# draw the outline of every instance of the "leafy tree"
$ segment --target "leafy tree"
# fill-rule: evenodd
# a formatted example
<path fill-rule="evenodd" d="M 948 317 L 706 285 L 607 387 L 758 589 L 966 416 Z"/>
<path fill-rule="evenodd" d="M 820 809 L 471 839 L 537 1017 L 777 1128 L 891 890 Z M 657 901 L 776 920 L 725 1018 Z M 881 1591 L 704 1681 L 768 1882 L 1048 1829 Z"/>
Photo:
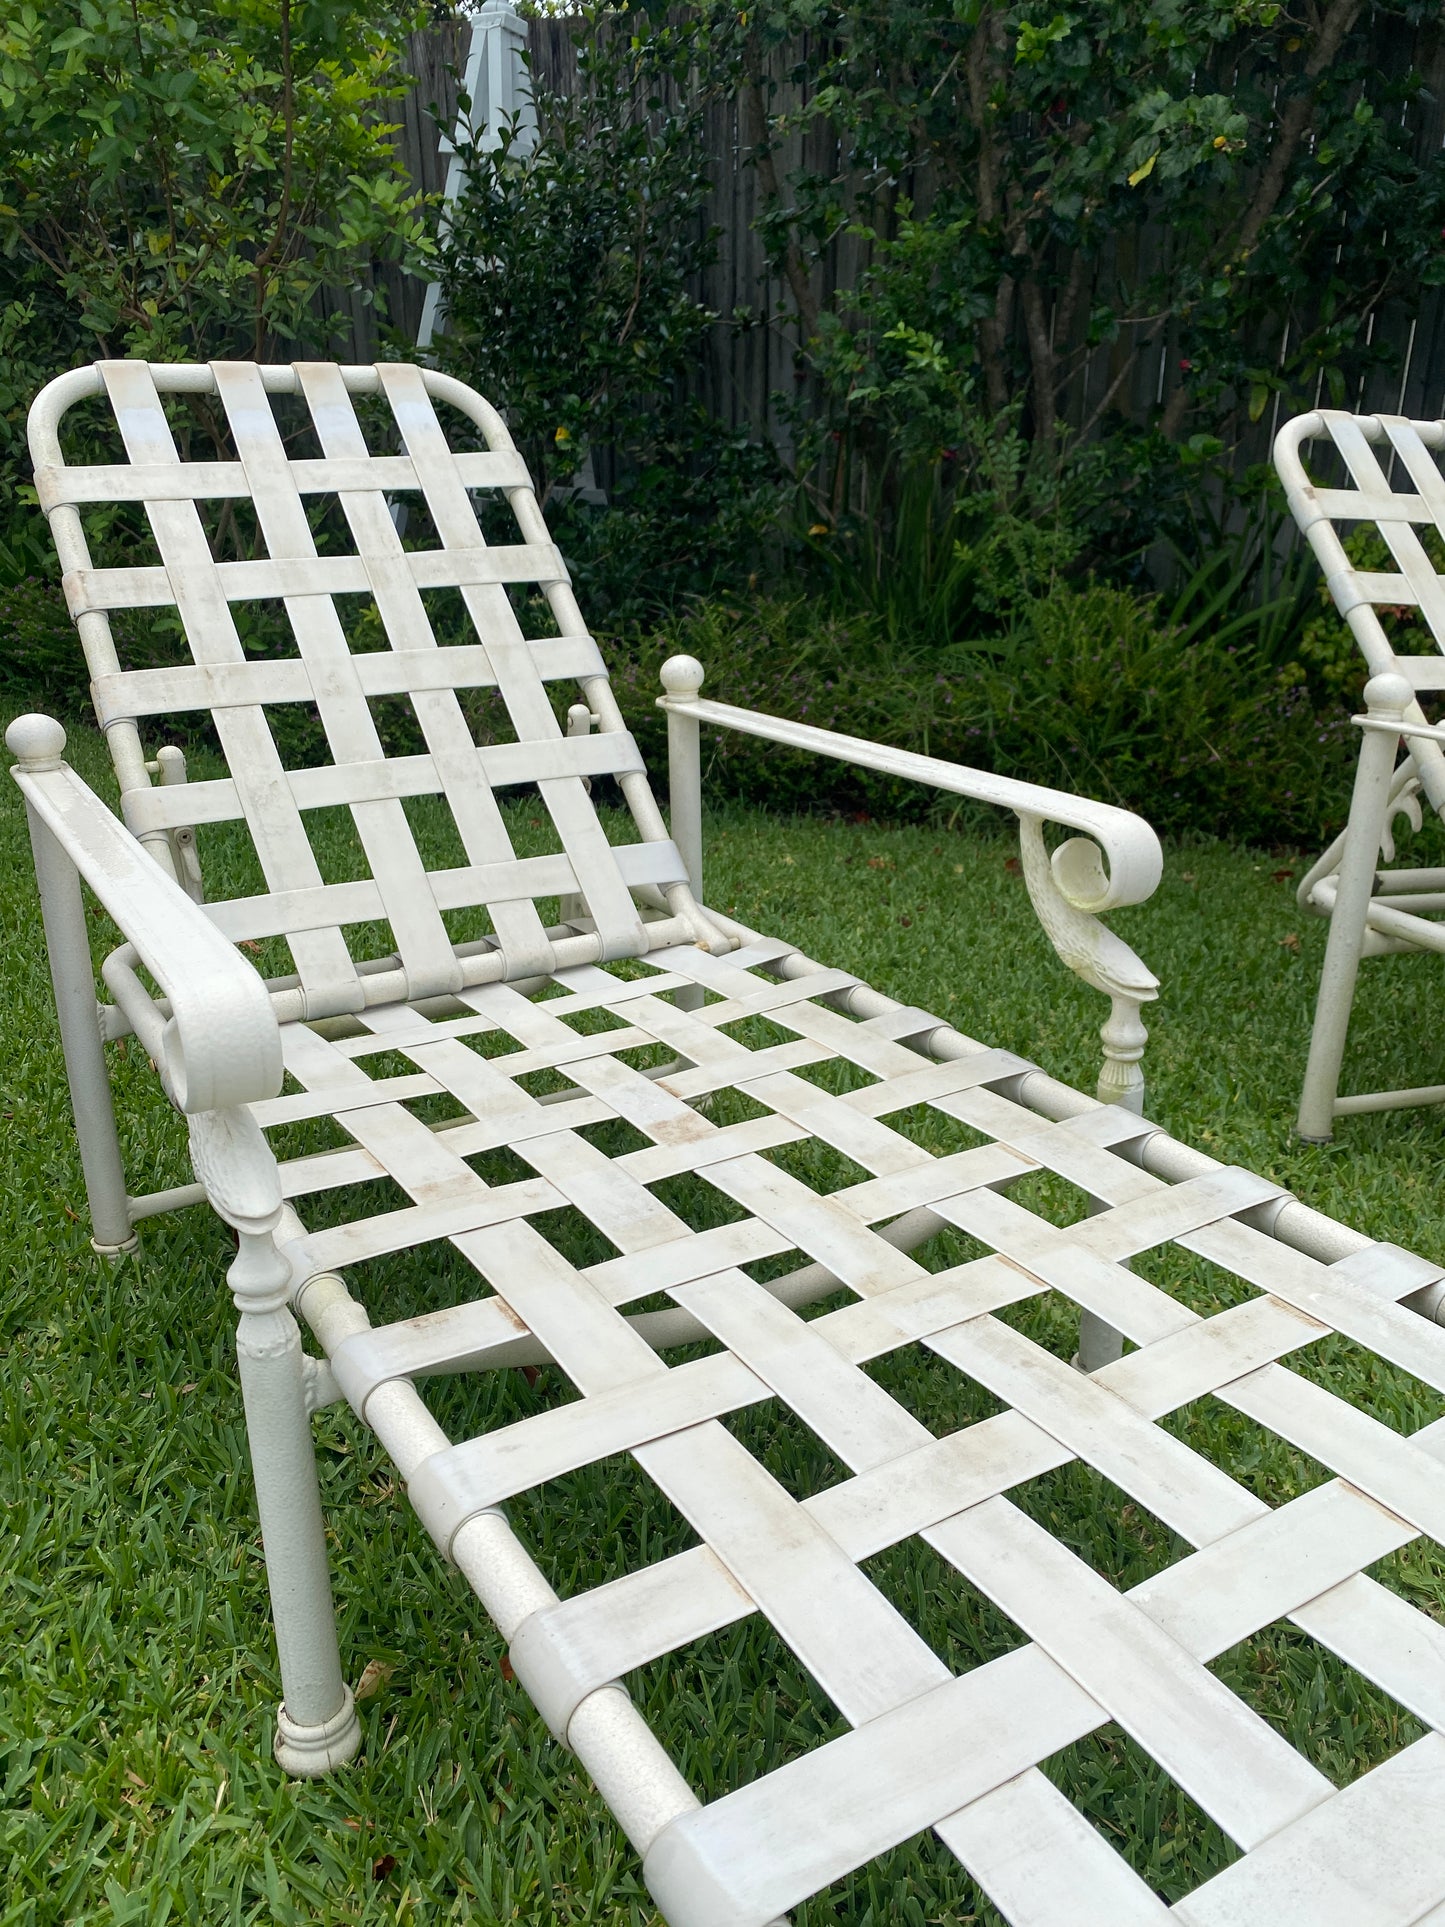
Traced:
<path fill-rule="evenodd" d="M 711 185 L 704 115 L 726 85 L 726 73 L 708 71 L 713 31 L 694 9 L 680 15 L 630 13 L 593 1 L 568 18 L 579 77 L 571 95 L 534 85 L 535 143 L 515 125 L 458 143 L 466 184 L 449 212 L 439 263 L 448 323 L 437 347 L 441 360 L 503 408 L 577 572 L 613 619 L 697 585 L 749 543 L 769 508 L 770 452 L 724 426 L 689 396 L 688 381 L 719 318 L 698 300 L 698 278 L 714 256 L 716 234 L 703 217 Z M 597 456 L 610 510 L 598 515 L 576 500 L 572 485 L 589 452 Z"/>
<path fill-rule="evenodd" d="M 448 321 L 441 352 L 504 409 L 543 489 L 573 475 L 590 445 L 625 446 L 652 438 L 659 402 L 698 354 L 713 317 L 695 296 L 695 278 L 712 258 L 715 234 L 701 218 L 710 185 L 702 118 L 705 90 L 690 86 L 691 38 L 667 21 L 615 21 L 614 10 L 594 2 L 568 21 L 577 55 L 578 88 L 572 96 L 532 87 L 537 126 L 535 145 L 522 138 L 518 126 L 457 143 L 466 182 L 449 218 L 440 261 Z M 662 112 L 664 87 L 681 110 Z"/>
<path fill-rule="evenodd" d="M 1388 303 L 1445 281 L 1445 154 L 1416 159 L 1415 106 L 1425 90 L 1422 71 L 1383 72 L 1378 51 L 1410 27 L 1440 33 L 1440 8 L 1412 0 L 1081 0 L 991 4 L 991 0 L 769 0 L 745 13 L 716 9 L 728 22 L 771 258 L 791 293 L 825 428 L 840 431 L 878 481 L 892 463 L 959 441 L 971 413 L 1020 411 L 1037 455 L 1052 462 L 1065 416 L 1075 443 L 1108 428 L 1141 357 L 1162 368 L 1162 398 L 1146 428 L 1199 461 L 1281 393 L 1292 406 L 1344 400 L 1387 351 L 1370 343 L 1370 321 Z M 866 266 L 854 286 L 822 300 L 813 264 L 845 229 L 865 243 Z M 827 133 L 836 162 L 825 170 L 779 169 L 784 142 L 797 132 Z M 1114 371 L 1084 408 L 1078 377 L 1087 357 L 1109 352 Z M 1179 469 L 1156 439 L 1152 454 Z"/>
<path fill-rule="evenodd" d="M 342 327 L 326 307 L 325 290 L 365 283 L 364 269 L 379 254 L 417 266 L 430 251 L 423 198 L 413 190 L 381 107 L 407 90 L 402 38 L 419 16 L 413 0 L 85 0 L 0 0 L 0 340 L 27 363 L 130 354 L 160 360 L 240 355 L 268 358 L 285 347 L 324 348 Z M 15 398 L 2 397 L 13 430 Z"/>

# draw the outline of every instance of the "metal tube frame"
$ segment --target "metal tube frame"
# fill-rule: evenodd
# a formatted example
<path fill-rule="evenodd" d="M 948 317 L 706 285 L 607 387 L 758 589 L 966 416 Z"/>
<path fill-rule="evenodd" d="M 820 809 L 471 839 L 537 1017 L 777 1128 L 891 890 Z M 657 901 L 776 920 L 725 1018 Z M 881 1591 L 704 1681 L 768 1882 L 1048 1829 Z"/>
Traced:
<path fill-rule="evenodd" d="M 136 1247 L 103 1041 L 86 917 L 78 871 L 27 801 L 27 814 L 52 984 L 91 1222 L 91 1244 L 98 1254 L 115 1259 Z"/>

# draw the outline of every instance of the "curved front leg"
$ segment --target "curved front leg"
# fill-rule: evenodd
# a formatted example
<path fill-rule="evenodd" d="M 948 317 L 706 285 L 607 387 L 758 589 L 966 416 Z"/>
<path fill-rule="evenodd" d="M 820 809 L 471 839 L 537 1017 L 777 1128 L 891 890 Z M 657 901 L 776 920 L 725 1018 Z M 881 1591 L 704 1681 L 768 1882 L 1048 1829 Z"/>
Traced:
<path fill-rule="evenodd" d="M 1037 917 L 1061 960 L 1090 986 L 1111 999 L 1111 1012 L 1100 1033 L 1105 1055 L 1096 1091 L 1102 1101 L 1117 1103 L 1142 1115 L 1146 1085 L 1140 1064 L 1148 1034 L 1141 1017 L 1141 1005 L 1158 997 L 1158 981 L 1131 948 L 1098 920 L 1095 910 L 1107 900 L 1108 882 L 1098 847 L 1088 838 L 1072 837 L 1049 856 L 1044 843 L 1041 817 L 1019 813 L 1022 870 Z"/>

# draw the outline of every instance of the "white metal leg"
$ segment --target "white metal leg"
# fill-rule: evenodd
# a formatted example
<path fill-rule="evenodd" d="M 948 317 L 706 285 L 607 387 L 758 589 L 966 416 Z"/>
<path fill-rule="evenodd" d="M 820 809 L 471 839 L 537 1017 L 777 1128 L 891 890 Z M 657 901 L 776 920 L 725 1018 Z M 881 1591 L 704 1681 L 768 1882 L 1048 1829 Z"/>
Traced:
<path fill-rule="evenodd" d="M 1142 1017 L 1140 1000 L 1114 991 L 1109 1018 L 1101 1028 L 1100 1036 L 1104 1049 L 1104 1060 L 1096 1088 L 1100 1101 L 1117 1103 L 1141 1116 L 1144 1111 L 1146 1084 L 1140 1062 L 1149 1036 Z"/>
<path fill-rule="evenodd" d="M 238 1311 L 237 1351 L 283 1691 L 273 1748 L 281 1766 L 297 1777 L 316 1777 L 352 1758 L 360 1745 L 360 1728 L 352 1695 L 341 1672 L 299 1330 L 289 1306 L 291 1269 L 273 1235 L 282 1218 L 282 1200 L 274 1160 L 248 1112 L 218 1112 L 191 1119 L 192 1155 L 213 1206 L 237 1231 L 240 1248 L 227 1276 Z"/>
<path fill-rule="evenodd" d="M 1322 1143 L 1332 1137 L 1335 1103 L 1371 896 L 1373 892 L 1399 738 L 1386 727 L 1366 729 L 1362 743 L 1329 931 L 1297 1127 L 1301 1138 Z M 1412 696 L 1408 683 L 1400 676 L 1384 675 L 1372 678 L 1365 691 L 1370 721 L 1381 725 L 1402 721 Z"/>
<path fill-rule="evenodd" d="M 52 981 L 91 1221 L 93 1248 L 114 1258 L 137 1244 L 131 1220 L 102 1040 L 84 904 L 77 871 L 34 812 L 27 808 Z"/>

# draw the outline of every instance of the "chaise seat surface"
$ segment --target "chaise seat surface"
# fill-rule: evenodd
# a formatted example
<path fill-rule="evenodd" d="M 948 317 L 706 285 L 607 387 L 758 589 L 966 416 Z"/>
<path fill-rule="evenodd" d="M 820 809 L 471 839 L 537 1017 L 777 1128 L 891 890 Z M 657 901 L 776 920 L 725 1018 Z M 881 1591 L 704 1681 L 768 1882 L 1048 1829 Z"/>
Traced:
<path fill-rule="evenodd" d="M 456 388 L 409 370 L 180 371 L 112 363 L 72 384 L 115 408 L 126 461 L 39 464 L 130 827 L 177 879 L 142 918 L 151 886 L 32 728 L 20 771 L 32 811 L 133 935 L 107 969 L 110 1035 L 136 1028 L 190 1124 L 200 1186 L 238 1230 L 243 1375 L 281 1357 L 290 1300 L 327 1355 L 307 1364 L 308 1403 L 343 1396 L 391 1454 L 422 1523 L 480 1596 L 542 1718 L 579 1755 L 638 1849 L 649 1890 L 672 1927 L 763 1927 L 876 1856 L 930 1828 L 1005 1919 L 1022 1927 L 1445 1922 L 1445 1629 L 1370 1572 L 1415 1539 L 1445 1545 L 1445 1418 L 1408 1435 L 1328 1389 L 1330 1346 L 1361 1347 L 1442 1410 L 1445 1333 L 1427 1318 L 1445 1269 L 1350 1233 L 1287 1242 L 1294 1205 L 1272 1181 L 1183 1150 L 1134 1109 L 1068 1092 L 1021 1056 L 985 1045 L 694 901 L 687 865 L 657 813 L 505 431 L 486 413 L 482 450 L 445 448 L 431 400 Z M 809 1675 L 832 1719 L 810 1747 L 700 1805 L 619 1683 L 667 1677 L 710 1639 L 756 1616 Z M 1340 1786 L 1215 1663 L 1281 1623 L 1370 1682 L 1424 1732 Z M 1049 1771 L 1084 1735 L 1118 1728 L 1230 1842 L 1216 1874 L 1169 1906 L 1142 1876 L 1152 1842 L 1103 1832 Z M 679 1518 L 678 1548 L 650 1558 L 620 1535 L 601 1584 L 560 1592 L 505 1507 L 565 1504 L 569 1474 L 630 1463 Z M 1122 1591 L 1030 1495 L 1069 1466 L 1149 1523 L 1165 1550 L 1145 1581 Z M 252 993 L 233 975 L 225 1015 L 257 1048 L 223 1053 L 158 933 L 168 913 L 194 942 L 286 943 L 295 971 Z M 448 1432 L 433 1378 L 551 1363 L 534 1412 L 476 1435 Z M 967 1666 L 886 1578 L 887 1555 L 954 1578 L 960 1632 L 986 1609 L 1012 1629 L 1003 1650 Z M 1244 1464 L 1217 1463 L 1200 1417 L 1223 1409 L 1319 1468 L 1304 1494 L 1271 1504 Z M 156 714 L 211 709 L 230 775 L 177 782 L 146 768 L 138 726 Z M 157 557 L 97 570 L 82 545 L 76 503 L 144 501 Z M 202 905 L 194 827 L 230 821 L 249 832 L 265 888 Z M 233 448 L 214 464 L 181 463 L 165 381 L 221 399 Z M 191 659 L 134 669 L 115 652 L 111 613 L 176 607 Z M 261 556 L 218 561 L 196 502 L 228 493 L 254 503 Z M 518 858 L 493 788 L 533 784 L 558 849 Z M 323 809 L 348 812 L 365 860 L 349 878 L 324 873 L 305 821 Z M 248 596 L 282 604 L 294 654 L 248 655 L 229 611 Z M 444 867 L 423 864 L 407 803 L 429 795 L 449 808 L 461 848 Z M 330 756 L 292 768 L 271 727 L 286 704 L 314 706 Z M 413 1281 L 403 1317 L 368 1319 L 368 1266 L 404 1257 Z M 630 845 L 606 839 L 587 786 L 616 779 L 638 830 Z M 388 757 L 371 705 L 405 694 L 423 742 Z M 301 391 L 321 452 L 287 448 L 267 396 Z M 1083 1319 L 1127 1342 L 1087 1373 L 1056 1335 Z M 487 545 L 471 504 L 478 489 L 507 496 L 524 540 Z M 404 452 L 371 452 L 350 397 L 383 394 Z M 558 634 L 525 637 L 508 589 L 544 585 Z M 387 645 L 360 650 L 337 608 L 349 595 L 372 598 Z M 438 645 L 431 594 L 461 596 L 477 640 Z M 320 546 L 307 494 L 332 496 L 355 549 Z M 389 497 L 424 502 L 434 545 L 405 546 Z M 457 693 L 476 683 L 504 726 L 474 742 Z M 805 1445 L 828 1470 L 803 1490 L 768 1435 Z M 725 1757 L 748 1709 L 718 1696 L 716 1746 Z M 565 735 L 552 685 L 578 682 L 586 704 Z M 284 1678 L 289 1634 L 262 1490 Z M 396 948 L 361 952 L 355 932 L 380 920 Z M 490 927 L 465 939 L 453 913 L 483 909 Z M 925 1394 L 942 1372 L 961 1389 L 953 1406 Z M 268 1444 L 246 1381 L 254 1451 Z"/>
<path fill-rule="evenodd" d="M 1445 1390 L 1445 1335 L 1393 1301 L 1437 1281 L 1440 1270 L 1389 1246 L 1323 1265 L 1241 1220 L 1282 1197 L 1278 1187 L 1234 1167 L 1170 1185 L 1118 1155 L 1151 1127 L 1113 1105 L 1052 1122 L 1002 1094 L 1031 1068 L 1013 1054 L 983 1049 L 929 1064 L 908 1043 L 937 1022 L 904 1007 L 860 1021 L 835 1008 L 857 981 L 835 971 L 776 976 L 797 954 L 763 939 L 721 959 L 681 946 L 624 981 L 592 967 L 559 974 L 541 1002 L 496 985 L 465 994 L 476 1016 L 433 1020 L 394 1006 L 368 1015 L 367 1036 L 328 1044 L 300 1025 L 288 1035 L 288 1065 L 308 1095 L 257 1108 L 265 1122 L 327 1105 L 359 1147 L 282 1169 L 288 1190 L 389 1174 L 415 1203 L 301 1238 L 289 1251 L 302 1275 L 446 1237 L 479 1273 L 477 1298 L 341 1341 L 331 1363 L 358 1412 L 395 1377 L 449 1370 L 531 1335 L 557 1363 L 576 1396 L 498 1431 L 441 1446 L 409 1471 L 410 1498 L 435 1539 L 466 1567 L 469 1520 L 571 1470 L 629 1452 L 696 1534 L 697 1546 L 526 1614 L 511 1631 L 513 1666 L 559 1737 L 590 1692 L 760 1612 L 854 1730 L 669 1825 L 646 1857 L 647 1880 L 670 1920 L 765 1922 L 885 1848 L 933 1826 L 1010 1921 L 1164 1920 L 1170 1912 L 1038 1768 L 1087 1733 L 1115 1721 L 1243 1851 L 1239 1860 L 1171 1911 L 1187 1922 L 1340 1920 L 1371 1890 L 1376 1919 L 1405 1922 L 1445 1897 L 1438 1816 L 1445 1793 L 1445 1748 L 1433 1732 L 1342 1791 L 1208 1669 L 1219 1653 L 1285 1619 L 1434 1726 L 1445 1716 L 1445 1630 L 1362 1573 L 1418 1533 L 1445 1537 L 1445 1422 L 1407 1440 L 1289 1366 L 1334 1330 Z M 1009 1498 L 1009 1492 L 1077 1459 L 1196 1550 L 1125 1595 Z M 957 1677 L 863 1569 L 878 1553 L 916 1536 L 1015 1623 L 1026 1643 Z M 1284 1439 L 1334 1476 L 1273 1508 L 1162 1422 L 1213 1397 Z M 867 1368 L 929 1353 L 993 1395 L 999 1412 L 939 1437 Z M 1135 1349 L 1087 1378 L 1008 1321 L 1010 1310 L 1050 1291 L 1124 1331 Z M 800 1500 L 742 1445 L 726 1421 L 761 1402 L 813 1435 L 840 1464 L 838 1479 Z M 1202 1317 L 1148 1279 L 1169 1244 L 1228 1272 L 1241 1288 L 1231 1308 Z M 716 1344 L 669 1366 L 626 1321 L 658 1293 L 696 1318 Z M 987 1251 L 938 1271 L 881 1234 L 922 1209 Z M 1009 1186 L 1046 1172 L 1103 1206 L 1063 1227 L 1010 1199 Z M 743 1215 L 696 1232 L 652 1188 L 694 1174 Z M 566 1205 L 583 1215 L 618 1256 L 572 1265 L 534 1222 Z M 855 1167 L 857 1180 L 823 1192 L 788 1171 L 784 1150 L 813 1138 Z M 970 1149 L 934 1156 L 895 1123 L 928 1109 L 979 1139 Z M 811 1317 L 786 1304 L 787 1280 L 812 1262 L 844 1288 Z M 474 1114 L 438 1132 L 406 1109 L 423 1080 Z M 532 1174 L 489 1187 L 467 1161 L 506 1144 Z M 659 1080 L 624 1061 L 651 1043 L 690 1066 Z M 544 1104 L 517 1081 L 560 1070 L 577 1094 Z M 714 1123 L 707 1102 L 730 1087 L 759 1115 Z M 592 1141 L 618 1119 L 644 1142 L 610 1158 Z M 366 1065 L 383 1048 L 421 1076 L 371 1079 Z M 761 1016 L 786 1039 L 751 1047 L 729 1035 Z M 784 1252 L 796 1267 L 764 1286 L 743 1269 Z M 700 982 L 713 1002 L 681 1012 L 671 995 Z M 622 1027 L 583 1033 L 576 1024 L 603 1009 Z M 848 1090 L 827 1090 L 826 1065 L 849 1066 Z"/>

